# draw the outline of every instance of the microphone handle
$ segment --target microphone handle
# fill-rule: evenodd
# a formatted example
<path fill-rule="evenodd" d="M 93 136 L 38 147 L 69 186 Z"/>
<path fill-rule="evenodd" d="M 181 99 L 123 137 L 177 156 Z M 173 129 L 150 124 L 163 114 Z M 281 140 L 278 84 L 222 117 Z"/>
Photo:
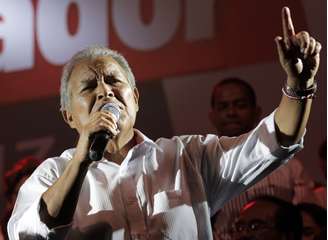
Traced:
<path fill-rule="evenodd" d="M 104 131 L 101 131 L 94 134 L 93 140 L 90 147 L 88 156 L 91 161 L 98 161 L 102 159 L 102 158 L 108 142 L 111 138 L 112 137 L 108 132 Z"/>

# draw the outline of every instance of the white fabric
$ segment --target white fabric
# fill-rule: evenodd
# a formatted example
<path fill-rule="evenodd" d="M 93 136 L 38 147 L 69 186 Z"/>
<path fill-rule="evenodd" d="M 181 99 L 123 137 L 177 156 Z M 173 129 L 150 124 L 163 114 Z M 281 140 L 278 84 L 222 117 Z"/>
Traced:
<path fill-rule="evenodd" d="M 215 135 L 200 136 L 196 135 L 175 137 L 171 139 L 160 138 L 155 143 L 136 130 L 135 133 L 139 143 L 130 150 L 120 166 L 105 159 L 91 164 L 84 181 L 72 224 L 55 229 L 49 229 L 40 220 L 38 212 L 40 198 L 43 192 L 56 181 L 63 172 L 67 163 L 72 157 L 74 149 L 66 150 L 60 157 L 50 158 L 42 163 L 20 189 L 14 210 L 8 225 L 9 239 L 14 240 L 19 240 L 19 234 L 37 234 L 45 237 L 48 233 L 66 234 L 67 229 L 72 229 L 68 235 L 72 239 L 80 239 L 82 234 L 88 234 L 97 223 L 102 223 L 112 228 L 112 239 L 190 239 L 212 239 L 210 218 L 226 201 L 266 175 L 288 159 L 297 151 L 302 148 L 302 142 L 288 148 L 279 146 L 276 139 L 274 128 L 274 113 L 261 121 L 257 127 L 252 131 L 239 137 L 231 138 L 223 137 L 219 138 Z M 111 239 L 99 236 L 91 239 Z M 62 235 L 59 239 L 65 239 Z"/>

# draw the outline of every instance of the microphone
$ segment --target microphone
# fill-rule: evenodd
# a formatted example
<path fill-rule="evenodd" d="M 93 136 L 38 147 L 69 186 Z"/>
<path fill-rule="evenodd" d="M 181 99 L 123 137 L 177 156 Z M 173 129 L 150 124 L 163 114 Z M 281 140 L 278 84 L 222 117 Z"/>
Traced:
<path fill-rule="evenodd" d="M 112 134 L 107 132 L 107 131 L 102 130 L 102 131 L 97 132 L 94 134 L 92 142 L 89 150 L 89 154 L 88 155 L 90 160 L 94 161 L 98 161 L 102 159 L 105 149 L 109 140 L 113 138 Z M 101 111 L 108 111 L 112 113 L 115 117 L 116 118 L 116 122 L 119 120 L 120 116 L 120 110 L 118 106 L 116 104 L 112 103 L 106 103 L 101 109 Z"/>

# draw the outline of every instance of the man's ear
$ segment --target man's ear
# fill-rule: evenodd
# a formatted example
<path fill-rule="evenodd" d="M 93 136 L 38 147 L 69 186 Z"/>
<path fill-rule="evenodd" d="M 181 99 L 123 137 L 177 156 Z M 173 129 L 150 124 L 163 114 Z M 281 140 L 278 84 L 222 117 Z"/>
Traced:
<path fill-rule="evenodd" d="M 137 88 L 135 87 L 133 91 L 134 95 L 134 99 L 137 106 L 137 112 L 139 109 L 139 92 Z"/>
<path fill-rule="evenodd" d="M 70 112 L 70 111 L 65 110 L 61 110 L 61 113 L 64 120 L 72 129 L 76 129 L 75 123 L 73 118 Z"/>

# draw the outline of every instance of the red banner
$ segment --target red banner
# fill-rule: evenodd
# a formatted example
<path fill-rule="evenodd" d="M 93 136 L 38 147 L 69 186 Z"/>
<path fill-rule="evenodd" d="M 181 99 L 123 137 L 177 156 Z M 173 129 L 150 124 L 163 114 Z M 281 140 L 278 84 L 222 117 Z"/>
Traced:
<path fill-rule="evenodd" d="M 227 0 L 218 1 L 214 0 L 168 0 L 162 1 L 142 0 L 138 1 L 120 0 L 99 0 L 95 1 L 81 0 L 52 1 L 48 0 L 9 0 L 0 2 L 0 76 L 2 95 L 0 99 L 0 105 L 9 103 L 57 95 L 62 65 L 77 51 L 91 44 L 102 44 L 119 51 L 128 59 L 135 73 L 137 80 L 141 81 L 213 69 L 226 68 L 266 61 L 276 60 L 274 40 L 275 35 L 281 34 L 281 19 L 280 14 L 282 6 L 287 5 L 292 9 L 294 23 L 297 29 L 304 29 L 306 24 L 302 7 L 299 0 L 289 1 L 278 0 L 274 1 L 252 0 L 247 1 Z"/>

